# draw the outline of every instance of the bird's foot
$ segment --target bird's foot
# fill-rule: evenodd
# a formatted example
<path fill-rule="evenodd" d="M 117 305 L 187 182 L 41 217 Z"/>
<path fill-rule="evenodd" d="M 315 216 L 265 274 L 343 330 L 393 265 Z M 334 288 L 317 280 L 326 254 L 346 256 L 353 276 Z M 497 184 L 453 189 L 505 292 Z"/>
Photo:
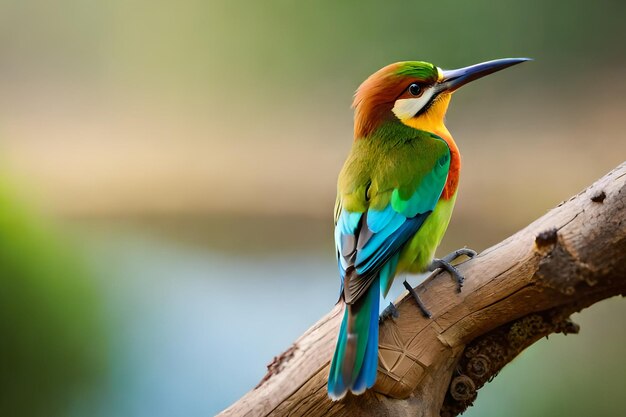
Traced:
<path fill-rule="evenodd" d="M 417 293 L 409 283 L 405 280 L 403 283 L 404 286 L 415 300 L 424 317 L 428 318 L 432 318 L 432 314 L 431 313 L 426 307 L 422 301 Z"/>
<path fill-rule="evenodd" d="M 384 309 L 379 318 L 379 322 L 382 322 L 389 318 L 394 318 L 394 319 L 399 317 L 399 313 L 397 309 L 394 304 L 390 302 L 388 306 Z"/>
<path fill-rule="evenodd" d="M 466 247 L 455 250 L 442 258 L 440 259 L 445 262 L 450 263 L 462 256 L 466 256 L 470 259 L 477 255 L 477 252 L 473 250 Z"/>
<path fill-rule="evenodd" d="M 443 269 L 450 273 L 457 283 L 458 285 L 458 292 L 462 292 L 461 291 L 464 281 L 464 277 L 456 267 L 450 263 L 462 256 L 468 256 L 471 260 L 476 254 L 476 252 L 470 249 L 466 248 L 462 248 L 452 252 L 444 257 L 440 259 L 435 258 L 431 263 L 428 268 L 429 271 L 433 272 L 438 269 Z"/>

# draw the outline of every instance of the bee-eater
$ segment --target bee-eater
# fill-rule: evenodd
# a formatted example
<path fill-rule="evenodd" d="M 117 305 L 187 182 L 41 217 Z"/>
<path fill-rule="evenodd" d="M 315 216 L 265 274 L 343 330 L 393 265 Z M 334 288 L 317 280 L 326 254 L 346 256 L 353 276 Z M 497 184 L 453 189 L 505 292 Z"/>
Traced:
<path fill-rule="evenodd" d="M 415 273 L 441 268 L 447 269 L 462 285 L 462 276 L 448 262 L 461 254 L 473 255 L 473 251 L 458 251 L 443 259 L 434 259 L 434 254 L 447 228 L 456 199 L 461 163 L 459 150 L 444 123 L 444 118 L 453 92 L 469 82 L 529 59 L 523 58 L 494 60 L 455 70 L 443 70 L 427 62 L 414 61 L 393 63 L 377 71 L 361 84 L 354 97 L 354 140 L 352 148 L 339 176 L 335 216 L 335 240 L 341 284 L 341 300 L 346 307 L 329 373 L 328 394 L 334 400 L 340 399 L 349 391 L 359 395 L 375 384 L 378 362 L 379 297 L 387 295 L 395 275 L 402 272 Z"/>

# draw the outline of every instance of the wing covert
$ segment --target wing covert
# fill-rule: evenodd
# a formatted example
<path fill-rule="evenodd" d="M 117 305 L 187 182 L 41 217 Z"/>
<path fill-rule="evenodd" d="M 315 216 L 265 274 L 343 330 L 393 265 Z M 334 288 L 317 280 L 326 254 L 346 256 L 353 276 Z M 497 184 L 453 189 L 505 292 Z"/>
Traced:
<path fill-rule="evenodd" d="M 442 139 L 433 135 L 429 138 L 418 139 L 409 150 L 411 154 L 400 158 L 394 158 L 393 163 L 389 163 L 389 159 L 379 158 L 379 165 L 365 162 L 364 166 L 372 168 L 370 174 L 364 176 L 362 171 L 355 174 L 363 181 L 368 181 L 367 191 L 363 193 L 363 186 L 355 182 L 352 188 L 339 193 L 336 206 L 335 240 L 344 301 L 350 304 L 359 299 L 379 273 L 391 279 L 394 274 L 400 250 L 417 232 L 434 208 L 440 198 L 446 182 L 450 164 L 450 152 L 448 146 Z M 421 170 L 416 170 L 416 175 L 401 175 L 411 171 L 411 164 L 416 164 L 413 158 L 420 158 L 419 163 Z M 350 172 L 342 172 L 342 175 L 350 175 Z M 344 201 L 351 203 L 344 206 Z"/>

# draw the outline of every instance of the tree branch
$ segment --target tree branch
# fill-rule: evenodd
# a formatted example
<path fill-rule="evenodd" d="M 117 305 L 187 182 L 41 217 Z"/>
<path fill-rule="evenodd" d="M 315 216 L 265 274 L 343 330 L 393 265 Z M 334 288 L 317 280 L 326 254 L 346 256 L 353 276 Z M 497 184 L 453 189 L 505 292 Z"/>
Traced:
<path fill-rule="evenodd" d="M 626 161 L 590 187 L 560 205 L 519 232 L 458 267 L 466 278 L 462 293 L 456 292 L 456 284 L 446 272 L 435 273 L 415 289 L 434 315 L 432 319 L 423 318 L 413 299 L 405 295 L 396 302 L 400 316 L 380 323 L 378 379 L 375 387 L 359 397 L 350 395 L 340 401 L 331 403 L 326 394 L 326 378 L 341 318 L 341 306 L 337 306 L 299 338 L 291 347 L 268 366 L 268 374 L 259 385 L 223 412 L 219 416 L 274 416 L 293 415 L 324 416 L 377 415 L 409 416 L 455 416 L 474 402 L 478 389 L 525 348 L 544 336 L 554 332 L 574 333 L 579 329 L 568 319 L 569 315 L 603 299 L 626 293 Z"/>

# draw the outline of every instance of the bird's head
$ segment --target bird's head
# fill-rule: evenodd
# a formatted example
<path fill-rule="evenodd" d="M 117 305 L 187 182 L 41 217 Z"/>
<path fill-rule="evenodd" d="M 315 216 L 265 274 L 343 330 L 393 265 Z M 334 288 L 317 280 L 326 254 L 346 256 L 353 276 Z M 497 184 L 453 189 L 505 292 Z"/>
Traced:
<path fill-rule="evenodd" d="M 353 106 L 355 110 L 355 140 L 368 136 L 386 122 L 398 122 L 416 129 L 432 132 L 445 131 L 444 119 L 452 93 L 462 86 L 469 82 L 511 66 L 529 60 L 528 58 L 509 58 L 490 61 L 455 70 L 443 70 L 430 63 L 418 61 L 400 62 L 388 65 L 373 74 L 361 84 L 355 95 Z"/>

